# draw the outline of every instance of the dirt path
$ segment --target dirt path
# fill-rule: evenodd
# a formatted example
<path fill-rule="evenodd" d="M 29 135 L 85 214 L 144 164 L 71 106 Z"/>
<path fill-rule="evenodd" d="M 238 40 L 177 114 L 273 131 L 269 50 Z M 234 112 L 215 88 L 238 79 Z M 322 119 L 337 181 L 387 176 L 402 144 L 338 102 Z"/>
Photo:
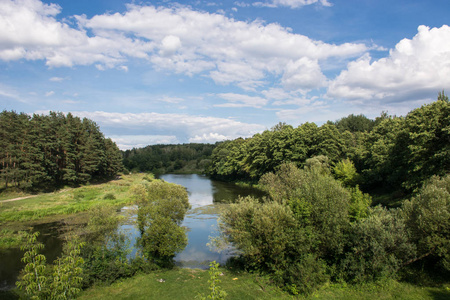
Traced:
<path fill-rule="evenodd" d="M 20 197 L 16 198 L 4 200 L 1 200 L 0 203 L 9 202 L 21 200 L 30 198 L 38 196 L 36 195 L 31 195 L 29 196 Z"/>

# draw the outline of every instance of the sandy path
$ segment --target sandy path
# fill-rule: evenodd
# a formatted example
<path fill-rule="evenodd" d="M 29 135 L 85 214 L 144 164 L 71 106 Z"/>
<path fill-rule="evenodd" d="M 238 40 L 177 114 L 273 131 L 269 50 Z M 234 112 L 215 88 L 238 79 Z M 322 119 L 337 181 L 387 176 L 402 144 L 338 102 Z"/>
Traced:
<path fill-rule="evenodd" d="M 31 195 L 29 196 L 21 197 L 10 199 L 5 200 L 1 200 L 0 203 L 9 202 L 21 200 L 30 198 L 38 196 L 36 195 Z"/>

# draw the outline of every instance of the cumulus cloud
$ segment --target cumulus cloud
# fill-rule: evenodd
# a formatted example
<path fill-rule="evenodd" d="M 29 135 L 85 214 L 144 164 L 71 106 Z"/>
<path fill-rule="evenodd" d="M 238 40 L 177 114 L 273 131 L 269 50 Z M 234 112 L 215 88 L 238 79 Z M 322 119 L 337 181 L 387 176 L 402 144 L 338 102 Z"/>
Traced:
<path fill-rule="evenodd" d="M 388 57 L 372 61 L 371 57 L 367 54 L 355 61 L 349 63 L 346 70 L 342 71 L 338 77 L 330 83 L 327 95 L 333 98 L 341 98 L 356 101 L 360 100 L 364 101 L 371 100 L 388 102 L 395 101 L 417 100 L 432 92 L 436 93 L 444 88 L 450 88 L 450 26 L 444 25 L 439 28 L 431 28 L 419 25 L 417 34 L 411 39 L 402 39 L 389 53 Z"/>
<path fill-rule="evenodd" d="M 292 89 L 308 89 L 320 86 L 323 82 L 323 75 L 319 66 L 319 62 L 333 57 L 343 59 L 359 56 L 369 49 L 364 44 L 350 43 L 336 45 L 313 40 L 305 36 L 293 33 L 288 29 L 276 24 L 266 24 L 260 21 L 247 22 L 234 20 L 221 14 L 196 11 L 189 7 L 178 5 L 169 8 L 128 4 L 126 12 L 122 13 L 97 15 L 91 18 L 84 16 L 75 16 L 71 18 L 78 24 L 74 27 L 56 18 L 62 9 L 57 5 L 43 3 L 37 0 L 5 0 L 0 2 L 0 59 L 5 61 L 22 59 L 33 60 L 45 60 L 49 67 L 71 67 L 77 65 L 94 65 L 100 70 L 114 67 L 127 71 L 125 64 L 131 58 L 143 59 L 151 63 L 154 68 L 192 76 L 197 75 L 208 76 L 218 84 L 225 85 L 236 85 L 246 90 L 254 90 L 268 84 L 268 78 L 274 76 L 280 78 L 282 84 Z M 277 0 L 272 3 L 294 7 L 316 2 L 326 6 L 327 1 L 299 0 L 295 1 Z"/>
<path fill-rule="evenodd" d="M 44 59 L 49 67 L 70 67 L 76 65 L 89 65 L 100 62 L 103 66 L 112 67 L 125 60 L 127 56 L 144 57 L 149 49 L 146 43 L 128 38 L 122 33 L 108 33 L 108 35 L 89 37 L 84 29 L 72 28 L 68 24 L 56 20 L 56 16 L 60 13 L 61 7 L 54 4 L 45 4 L 37 0 L 5 0 L 0 2 L 0 59 L 5 61 L 22 59 L 33 60 Z"/>

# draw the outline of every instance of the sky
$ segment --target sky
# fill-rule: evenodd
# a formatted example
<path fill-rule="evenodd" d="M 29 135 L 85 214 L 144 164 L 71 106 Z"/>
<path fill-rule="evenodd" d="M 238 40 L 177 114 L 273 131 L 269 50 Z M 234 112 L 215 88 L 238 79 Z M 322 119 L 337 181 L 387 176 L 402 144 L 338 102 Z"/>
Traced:
<path fill-rule="evenodd" d="M 0 109 L 28 113 L 47 114 L 50 110 L 93 119 L 105 135 L 113 140 L 123 150 L 154 144 L 207 143 L 250 136 L 284 122 L 295 127 L 307 122 L 314 122 L 319 126 L 329 120 L 335 121 L 350 114 L 363 114 L 372 119 L 384 112 L 399 116 L 436 99 L 439 91 L 450 90 L 450 0 L 305 0 L 171 1 L 67 0 L 0 0 Z"/>

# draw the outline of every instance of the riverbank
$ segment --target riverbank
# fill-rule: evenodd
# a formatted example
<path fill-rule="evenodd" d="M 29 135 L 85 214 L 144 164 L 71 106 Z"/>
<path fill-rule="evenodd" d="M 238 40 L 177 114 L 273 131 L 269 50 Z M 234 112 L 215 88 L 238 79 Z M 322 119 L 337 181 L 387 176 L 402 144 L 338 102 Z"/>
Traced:
<path fill-rule="evenodd" d="M 138 174 L 123 175 L 118 179 L 101 184 L 87 185 L 75 188 L 65 188 L 61 190 L 50 193 L 44 193 L 36 195 L 30 195 L 22 193 L 13 193 L 9 192 L 4 195 L 0 195 L 1 199 L 0 204 L 0 249 L 15 247 L 19 247 L 21 242 L 21 236 L 17 233 L 22 230 L 26 230 L 38 224 L 56 222 L 61 222 L 61 233 L 68 232 L 71 228 L 87 222 L 87 216 L 86 212 L 92 208 L 99 205 L 105 205 L 119 208 L 130 204 L 134 200 L 129 187 L 145 180 L 153 180 L 153 174 L 138 173 Z"/>

